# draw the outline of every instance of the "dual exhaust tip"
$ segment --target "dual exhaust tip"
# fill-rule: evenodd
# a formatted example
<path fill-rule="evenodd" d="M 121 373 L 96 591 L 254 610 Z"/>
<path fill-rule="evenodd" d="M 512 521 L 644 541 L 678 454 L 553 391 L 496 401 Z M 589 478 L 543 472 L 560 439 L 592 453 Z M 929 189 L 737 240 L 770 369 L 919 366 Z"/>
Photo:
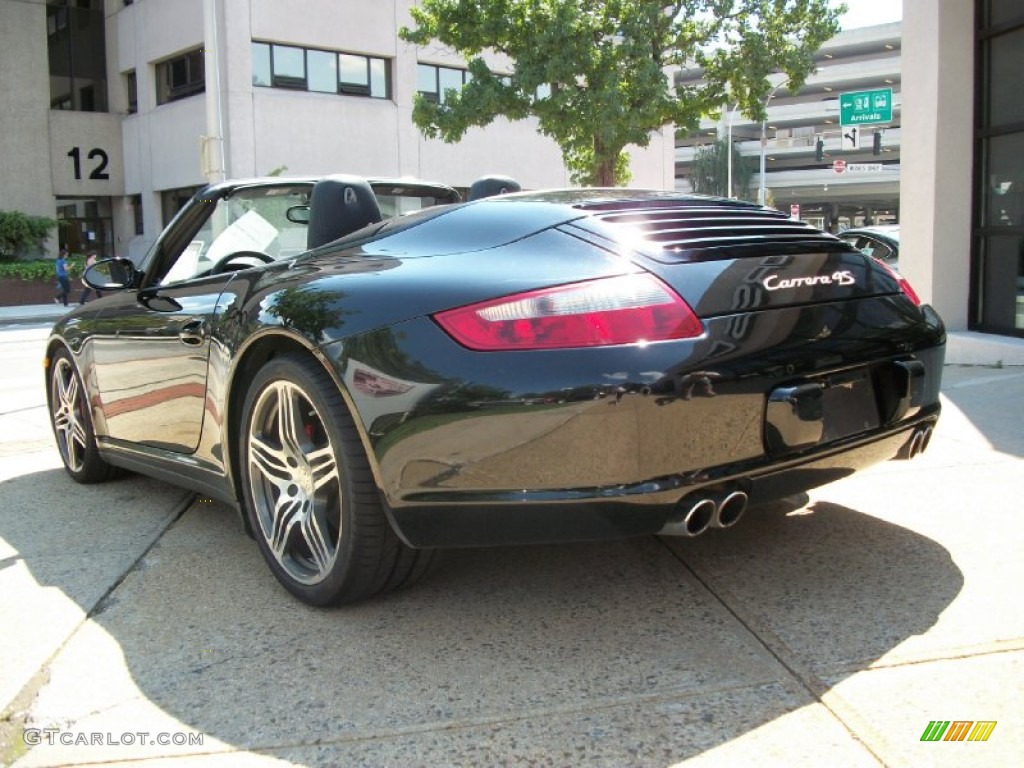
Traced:
<path fill-rule="evenodd" d="M 900 451 L 898 458 L 909 460 L 914 458 L 924 452 L 927 448 L 930 442 L 933 431 L 933 425 L 929 424 L 916 428 L 912 433 L 910 438 Z"/>
<path fill-rule="evenodd" d="M 715 494 L 698 494 L 692 497 L 685 497 L 678 503 L 676 512 L 658 533 L 662 535 L 671 535 L 687 537 L 696 537 L 711 528 L 729 528 L 736 524 L 747 510 L 748 494 L 739 489 Z M 907 442 L 900 451 L 899 458 L 912 459 L 924 452 L 929 446 L 934 428 L 934 424 L 926 424 L 915 428 Z"/>
<path fill-rule="evenodd" d="M 677 506 L 677 511 L 659 532 L 660 535 L 671 535 L 687 537 L 696 537 L 711 528 L 729 528 L 736 524 L 747 510 L 748 496 L 744 491 L 734 490 L 725 493 L 704 495 L 700 494 L 682 499 Z"/>

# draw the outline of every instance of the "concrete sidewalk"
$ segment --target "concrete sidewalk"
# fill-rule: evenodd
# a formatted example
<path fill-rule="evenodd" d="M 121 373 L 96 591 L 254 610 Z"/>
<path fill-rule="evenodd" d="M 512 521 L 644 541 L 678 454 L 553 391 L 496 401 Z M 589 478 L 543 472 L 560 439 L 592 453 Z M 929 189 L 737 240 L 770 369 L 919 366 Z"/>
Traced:
<path fill-rule="evenodd" d="M 10 324 L 30 324 L 54 322 L 79 305 L 70 303 L 67 307 L 56 304 L 42 304 L 40 305 L 28 305 L 6 306 L 0 307 L 0 326 Z"/>
<path fill-rule="evenodd" d="M 95 764 L 133 766 L 491 766 L 496 765 L 769 767 L 1014 765 L 1024 753 L 1024 619 L 1017 585 L 1024 582 L 1024 517 L 1017 499 L 1024 470 L 1024 369 L 946 366 L 943 389 L 944 413 L 926 454 L 910 462 L 890 462 L 816 490 L 805 503 L 751 511 L 736 527 L 690 540 L 643 538 L 575 545 L 451 551 L 434 574 L 416 588 L 332 612 L 309 609 L 280 589 L 228 508 L 137 476 L 86 488 L 75 486 L 60 468 L 42 406 L 0 414 L 0 458 L 0 708 L 8 707 L 6 758 L 23 768 Z M 996 723 L 985 742 L 922 742 L 922 734 L 933 720 Z"/>

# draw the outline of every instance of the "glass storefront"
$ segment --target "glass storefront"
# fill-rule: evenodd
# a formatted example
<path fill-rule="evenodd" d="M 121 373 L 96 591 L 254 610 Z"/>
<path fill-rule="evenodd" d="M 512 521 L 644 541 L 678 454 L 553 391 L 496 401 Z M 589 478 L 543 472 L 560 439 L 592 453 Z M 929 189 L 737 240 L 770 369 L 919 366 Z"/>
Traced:
<path fill-rule="evenodd" d="M 971 316 L 973 329 L 1024 337 L 1024 102 L 1018 97 L 1019 73 L 1024 70 L 1024 5 L 1018 0 L 978 0 L 979 28 L 977 57 L 976 168 L 974 247 L 972 267 Z"/>
<path fill-rule="evenodd" d="M 58 245 L 69 250 L 73 254 L 83 254 L 95 249 L 101 257 L 115 256 L 113 236 L 111 201 L 107 196 L 98 198 L 57 198 L 56 209 L 58 225 Z"/>

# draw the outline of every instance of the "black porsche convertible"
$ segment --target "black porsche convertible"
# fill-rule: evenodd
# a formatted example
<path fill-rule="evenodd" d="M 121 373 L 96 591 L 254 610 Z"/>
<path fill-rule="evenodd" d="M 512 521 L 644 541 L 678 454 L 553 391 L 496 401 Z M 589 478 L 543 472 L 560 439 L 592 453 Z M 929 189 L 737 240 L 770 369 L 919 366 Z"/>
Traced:
<path fill-rule="evenodd" d="M 141 265 L 117 258 L 97 263 L 84 278 L 110 295 L 71 312 L 55 326 L 48 344 L 46 382 L 54 432 L 67 472 L 80 483 L 98 482 L 126 469 L 164 479 L 233 505 L 281 584 L 306 603 L 322 605 L 350 602 L 414 582 L 426 571 L 437 548 L 593 539 L 648 534 L 694 536 L 738 523 L 747 507 L 825 484 L 875 462 L 912 457 L 926 448 L 938 416 L 945 333 L 940 319 L 899 275 L 842 241 L 771 209 L 739 201 L 624 189 L 579 189 L 486 196 L 487 183 L 465 203 L 446 187 L 335 176 L 313 180 L 265 179 L 222 183 L 202 190 L 172 221 Z"/>

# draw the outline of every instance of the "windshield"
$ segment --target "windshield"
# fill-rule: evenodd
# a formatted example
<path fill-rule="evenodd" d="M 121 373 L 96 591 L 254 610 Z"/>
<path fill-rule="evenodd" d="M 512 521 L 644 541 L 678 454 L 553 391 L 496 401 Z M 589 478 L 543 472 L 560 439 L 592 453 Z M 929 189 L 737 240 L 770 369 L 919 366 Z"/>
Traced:
<path fill-rule="evenodd" d="M 288 215 L 289 209 L 308 206 L 311 185 L 262 186 L 239 189 L 228 198 L 219 200 L 214 210 L 161 280 L 162 285 L 177 282 L 205 274 L 222 258 L 236 252 L 254 252 L 266 255 L 266 261 L 275 261 L 295 256 L 306 250 L 307 225 L 301 221 L 292 221 Z"/>

